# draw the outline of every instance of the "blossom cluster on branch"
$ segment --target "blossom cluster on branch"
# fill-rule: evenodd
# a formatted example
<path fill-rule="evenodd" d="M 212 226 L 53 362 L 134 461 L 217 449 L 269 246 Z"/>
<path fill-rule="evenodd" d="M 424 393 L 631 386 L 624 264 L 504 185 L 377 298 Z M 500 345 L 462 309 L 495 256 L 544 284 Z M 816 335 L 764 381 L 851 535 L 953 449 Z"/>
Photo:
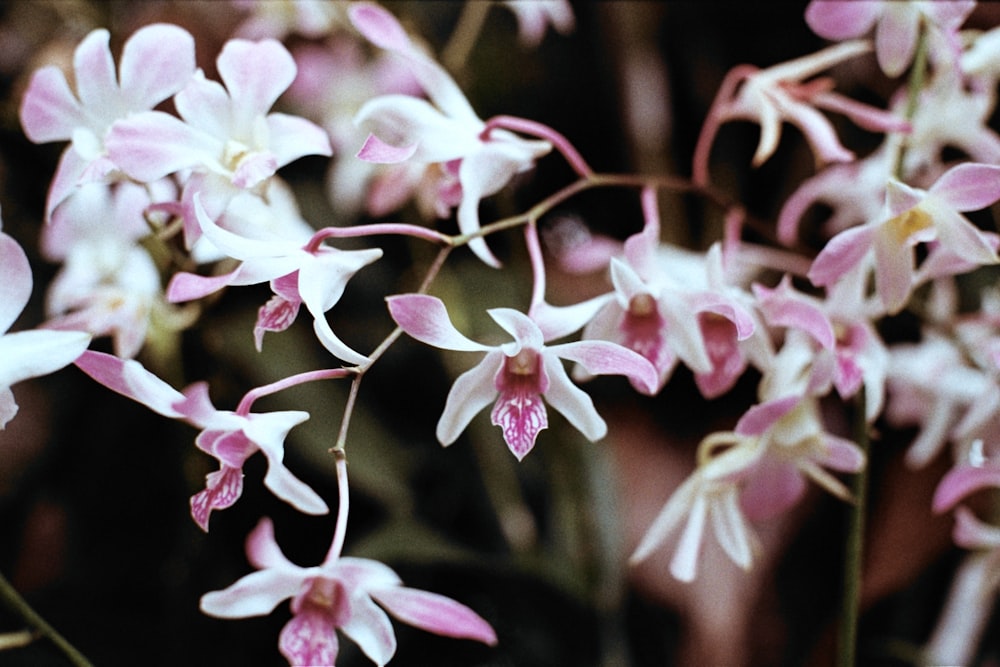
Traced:
<path fill-rule="evenodd" d="M 197 430 L 194 445 L 219 463 L 189 501 L 192 519 L 207 534 L 213 514 L 234 506 L 244 492 L 244 465 L 259 451 L 267 461 L 263 484 L 277 498 L 306 515 L 337 514 L 328 554 L 318 566 L 296 566 L 278 548 L 272 519 L 262 518 L 245 543 L 253 573 L 200 599 L 203 613 L 227 619 L 266 615 L 290 599 L 292 616 L 276 641 L 292 665 L 335 664 L 341 632 L 379 666 L 392 659 L 397 645 L 390 617 L 443 636 L 496 644 L 499 637 L 482 613 L 440 594 L 405 587 L 393 569 L 375 560 L 343 555 L 349 512 L 348 462 L 354 448 L 350 416 L 367 374 L 403 336 L 434 348 L 468 354 L 443 403 L 435 435 L 443 447 L 457 442 L 487 406 L 496 436 L 520 462 L 545 441 L 551 407 L 590 442 L 604 439 L 610 428 L 586 386 L 595 376 L 610 375 L 641 397 L 657 396 L 685 368 L 705 401 L 719 400 L 750 377 L 756 397 L 726 429 L 703 428 L 690 475 L 675 487 L 631 551 L 631 566 L 668 552 L 666 575 L 697 587 L 707 549 L 718 547 L 735 566 L 750 571 L 761 557 L 760 527 L 793 513 L 813 485 L 847 504 L 861 500 L 844 478 L 865 473 L 879 425 L 916 431 L 905 461 L 916 470 L 947 454 L 950 465 L 925 513 L 955 512 L 955 543 L 984 556 L 974 562 L 992 590 L 976 599 L 987 615 L 1000 578 L 1000 524 L 971 510 L 970 497 L 1000 486 L 1000 291 L 986 279 L 973 307 L 960 307 L 960 278 L 1000 263 L 1000 235 L 985 228 L 986 211 L 1000 200 L 1000 139 L 989 125 L 1000 80 L 1000 32 L 962 29 L 976 3 L 811 0 L 803 18 L 830 46 L 774 66 L 737 65 L 721 82 L 691 156 L 690 176 L 599 172 L 560 130 L 507 114 L 484 119 L 430 47 L 384 6 L 364 1 L 258 3 L 213 60 L 216 79 L 196 64 L 206 61 L 188 30 L 168 23 L 146 24 L 127 38 L 116 61 L 106 29 L 93 30 L 75 47 L 71 73 L 51 64 L 35 71 L 19 105 L 22 130 L 32 143 L 66 143 L 39 216 L 41 254 L 60 269 L 46 289 L 45 319 L 32 329 L 10 331 L 32 292 L 31 268 L 17 240 L 0 233 L 0 428 L 17 413 L 11 385 L 73 365 L 103 387 Z M 269 339 L 290 330 L 304 307 L 329 367 L 287 372 L 276 382 L 250 388 L 232 410 L 215 408 L 203 379 L 179 390 L 155 372 L 156 353 L 206 318 L 222 291 L 265 284 L 271 289 L 247 335 L 266 359 Z M 814 156 L 815 172 L 798 183 L 774 220 L 758 220 L 713 178 L 713 150 L 735 120 L 759 125 L 759 140 L 745 167 L 761 167 L 778 152 L 785 122 L 796 127 Z M 311 416 L 301 409 L 252 412 L 256 400 L 321 379 L 351 384 L 339 430 L 328 437 L 338 497 L 325 498 L 285 462 L 286 439 Z M 349 289 L 385 257 L 385 240 L 403 238 L 438 251 L 413 292 L 382 295 L 393 325 L 362 349 L 331 315 Z M 460 247 L 503 279 L 512 272 L 492 239 L 513 230 L 522 233 L 530 286 L 515 309 L 498 302 L 483 310 L 500 330 L 470 338 L 468 320 L 434 283 Z M 546 215 L 584 192 L 612 189 L 630 192 L 642 217 L 614 239 L 588 232 L 575 244 L 546 243 Z M 660 210 L 665 191 L 700 198 L 724 218 L 724 233 L 693 249 L 661 240 L 675 213 Z M 282 169 L 304 159 L 330 159 L 326 190 L 332 207 L 353 223 L 328 226 L 305 218 Z M 573 180 L 521 214 L 490 220 L 483 202 L 522 183 L 543 160 L 566 164 Z M 572 7 L 560 0 L 501 3 L 514 12 L 526 47 L 573 28 Z M 967 608 L 945 613 L 927 655 L 933 660 L 970 661 L 982 625 L 957 621 Z M 899 89 L 880 103 L 836 92 L 840 67 L 869 60 Z M 601 277 L 603 290 L 566 303 L 549 289 L 552 273 Z M 881 140 L 867 156 L 848 146 L 832 111 Z M 915 341 L 886 336 L 885 324 L 909 312 L 920 321 Z M 413 203 L 427 224 L 384 221 Z M 820 205 L 831 213 L 817 229 L 807 229 Z M 838 414 L 861 425 L 849 433 Z"/>

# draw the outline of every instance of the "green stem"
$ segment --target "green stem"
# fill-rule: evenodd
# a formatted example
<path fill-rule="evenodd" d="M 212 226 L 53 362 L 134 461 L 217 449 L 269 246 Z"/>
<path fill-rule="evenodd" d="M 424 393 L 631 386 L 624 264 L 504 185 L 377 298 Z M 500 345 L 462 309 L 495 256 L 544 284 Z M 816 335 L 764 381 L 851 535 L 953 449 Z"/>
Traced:
<path fill-rule="evenodd" d="M 926 34 L 926 30 L 921 28 L 913 64 L 911 69 L 907 86 L 907 105 L 905 111 L 905 116 L 908 121 L 912 121 L 918 107 L 920 93 L 923 88 L 927 73 L 928 59 L 928 52 Z M 893 174 L 898 180 L 903 180 L 903 167 L 907 144 L 907 139 L 903 139 L 896 157 Z"/>
<path fill-rule="evenodd" d="M 870 462 L 868 462 L 870 445 L 865 406 L 865 390 L 863 386 L 855 397 L 855 428 L 854 439 L 865 455 L 865 467 L 855 475 L 851 483 L 851 491 L 854 502 L 849 514 L 845 550 L 840 632 L 838 646 L 838 667 L 854 667 L 856 659 L 858 624 L 860 614 L 861 586 L 867 495 Z"/>
<path fill-rule="evenodd" d="M 474 1 L 464 3 L 458 22 L 447 44 L 442 50 L 441 61 L 445 68 L 453 72 L 459 71 L 465 64 L 472 49 L 481 31 L 491 7 L 491 2 Z"/>
<path fill-rule="evenodd" d="M 40 616 L 15 589 L 1 572 L 0 574 L 0 598 L 7 607 L 21 618 L 41 635 L 47 638 L 58 647 L 70 662 L 77 667 L 93 667 L 92 663 Z"/>

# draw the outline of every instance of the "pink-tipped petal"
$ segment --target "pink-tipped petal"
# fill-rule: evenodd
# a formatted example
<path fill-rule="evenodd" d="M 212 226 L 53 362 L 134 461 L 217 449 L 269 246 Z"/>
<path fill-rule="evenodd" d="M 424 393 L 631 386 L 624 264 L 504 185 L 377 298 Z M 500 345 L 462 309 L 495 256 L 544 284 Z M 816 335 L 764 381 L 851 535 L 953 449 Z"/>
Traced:
<path fill-rule="evenodd" d="M 467 338 L 456 329 L 449 318 L 446 307 L 440 299 L 428 295 L 409 294 L 386 297 L 390 314 L 399 326 L 410 336 L 424 343 L 438 348 L 463 351 L 486 351 L 490 348 Z"/>
<path fill-rule="evenodd" d="M 360 2 L 351 5 L 348 15 L 355 28 L 367 39 L 378 47 L 393 51 L 407 51 L 412 48 L 412 44 L 405 30 L 394 16 L 387 10 L 375 4 Z"/>
<path fill-rule="evenodd" d="M 248 561 L 257 569 L 278 568 L 284 567 L 291 568 L 295 567 L 286 558 L 275 540 L 273 520 L 265 517 L 260 519 L 253 531 L 247 536 L 245 544 Z"/>
<path fill-rule="evenodd" d="M 405 161 L 414 155 L 418 147 L 416 143 L 409 146 L 395 147 L 383 141 L 373 134 L 369 134 L 363 145 L 356 155 L 358 159 L 377 164 L 393 164 Z"/>
<path fill-rule="evenodd" d="M 30 264 L 24 251 L 14 238 L 4 233 L 0 233 L 0 293 L 0 334 L 7 331 L 18 317 L 29 300 L 32 289 L 33 279 Z"/>
<path fill-rule="evenodd" d="M 153 111 L 136 114 L 114 124 L 105 141 L 105 145 L 111 160 L 130 176 L 142 182 L 151 182 L 173 173 L 200 165 L 215 163 L 221 151 L 212 149 L 218 147 L 218 140 L 164 112 Z"/>
<path fill-rule="evenodd" d="M 968 465 L 960 465 L 948 472 L 940 483 L 935 493 L 932 503 L 932 510 L 936 513 L 942 513 L 951 509 L 961 500 L 972 493 L 987 488 L 1000 488 L 1000 465 L 988 465 L 980 467 Z"/>
<path fill-rule="evenodd" d="M 113 109 L 118 90 L 118 83 L 116 79 L 115 66 L 108 46 L 110 34 L 105 28 L 92 31 L 80 44 L 74 54 L 74 68 L 76 89 L 80 100 L 85 108 L 113 116 L 117 109 Z"/>
<path fill-rule="evenodd" d="M 833 41 L 840 41 L 861 36 L 871 29 L 879 15 L 881 3 L 876 0 L 813 0 L 806 8 L 805 19 L 810 28 L 820 36 Z"/>
<path fill-rule="evenodd" d="M 266 113 L 295 79 L 297 68 L 291 55 L 281 43 L 273 39 L 267 39 L 257 42 L 239 39 L 231 39 L 224 46 L 217 60 L 219 74 L 233 101 L 234 120 L 241 129 L 249 129 L 253 119 Z"/>
<path fill-rule="evenodd" d="M 371 591 L 371 596 L 391 614 L 405 623 L 439 635 L 456 638 L 472 639 L 491 645 L 498 643 L 494 629 L 485 620 L 468 607 L 450 598 L 434 593 L 403 587 L 392 587 Z"/>
<path fill-rule="evenodd" d="M 815 286 L 828 286 L 833 284 L 858 264 L 870 250 L 874 239 L 874 228 L 865 225 L 847 229 L 833 237 L 820 252 L 809 269 L 808 277 Z"/>
<path fill-rule="evenodd" d="M 549 347 L 548 350 L 554 355 L 580 364 L 589 373 L 595 375 L 603 375 L 607 374 L 624 375 L 652 394 L 656 391 L 659 381 L 658 372 L 651 362 L 641 355 L 620 345 L 606 341 L 584 340 Z"/>
<path fill-rule="evenodd" d="M 153 24 L 142 28 L 134 33 L 124 45 L 119 67 L 121 88 L 131 109 L 150 109 L 177 92 L 185 85 L 195 71 L 195 45 L 193 37 L 184 29 L 168 24 Z"/>
<path fill-rule="evenodd" d="M 900 76 L 912 60 L 920 28 L 920 15 L 917 9 L 908 3 L 887 3 L 876 29 L 876 54 L 879 65 L 888 76 L 893 77 Z"/>
<path fill-rule="evenodd" d="M 757 436 L 764 434 L 781 418 L 792 411 L 802 400 L 800 396 L 793 395 L 753 406 L 747 410 L 738 422 L 734 431 L 740 435 Z"/>
<path fill-rule="evenodd" d="M 185 396 L 143 367 L 139 362 L 132 360 L 124 360 L 109 354 L 89 350 L 82 353 L 74 363 L 85 373 L 107 388 L 142 404 L 157 413 L 167 417 L 175 418 L 185 416 L 174 406 L 185 401 Z"/>
<path fill-rule="evenodd" d="M 976 211 L 991 205 L 1000 199 L 1000 167 L 986 164 L 962 163 L 944 173 L 927 192 L 944 201 L 957 211 Z"/>
<path fill-rule="evenodd" d="M 26 136 L 35 143 L 69 140 L 74 130 L 85 122 L 85 115 L 77 99 L 71 90 L 62 71 L 55 66 L 46 66 L 35 72 L 24 95 L 20 111 L 21 124 Z"/>

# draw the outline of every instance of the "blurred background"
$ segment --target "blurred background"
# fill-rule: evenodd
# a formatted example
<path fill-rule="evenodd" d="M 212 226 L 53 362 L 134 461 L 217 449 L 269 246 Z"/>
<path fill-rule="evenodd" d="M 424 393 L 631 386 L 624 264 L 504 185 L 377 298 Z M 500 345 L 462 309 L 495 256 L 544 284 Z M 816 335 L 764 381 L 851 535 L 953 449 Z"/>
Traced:
<path fill-rule="evenodd" d="M 638 667 L 665 665 L 832 665 L 846 507 L 826 495 L 812 493 L 794 515 L 760 528 L 766 552 L 749 575 L 709 553 L 695 584 L 671 581 L 666 551 L 636 569 L 624 562 L 657 511 L 691 469 L 696 442 L 713 430 L 730 428 L 755 395 L 757 378 L 751 371 L 727 397 L 705 402 L 683 368 L 657 398 L 638 397 L 622 378 L 598 378 L 586 387 L 610 425 L 606 440 L 590 444 L 554 411 L 532 454 L 518 465 L 484 411 L 454 446 L 443 449 L 433 433 L 452 379 L 475 362 L 475 355 L 439 352 L 402 337 L 363 381 L 348 440 L 352 502 L 345 554 L 384 560 L 411 586 L 450 596 L 475 609 L 498 630 L 497 648 L 434 636 L 395 622 L 399 646 L 393 666 Z M 335 518 L 302 516 L 262 488 L 263 457 L 248 460 L 244 495 L 233 508 L 213 514 L 210 533 L 203 534 L 189 517 L 188 502 L 216 463 L 192 445 L 196 432 L 103 389 L 73 368 L 13 388 L 21 411 L 0 435 L 0 570 L 41 614 L 97 665 L 282 665 L 276 638 L 290 614 L 285 603 L 267 617 L 233 621 L 210 618 L 198 612 L 198 598 L 251 572 L 242 543 L 262 515 L 274 518 L 277 541 L 291 560 L 305 567 L 320 562 L 329 547 Z M 563 132 L 597 171 L 689 174 L 691 154 L 706 112 L 726 71 L 740 63 L 768 66 L 824 47 L 802 20 L 803 4 L 691 1 L 574 3 L 575 28 L 566 36 L 550 32 L 536 48 L 520 44 L 515 14 L 496 4 L 453 72 L 482 118 L 504 113 L 537 120 Z M 0 200 L 4 226 L 27 250 L 35 273 L 34 297 L 15 328 L 31 328 L 44 321 L 45 288 L 60 267 L 45 262 L 38 249 L 45 195 L 63 145 L 31 145 L 19 128 L 18 105 L 33 70 L 43 64 L 68 62 L 76 45 L 92 28 L 107 27 L 115 53 L 134 30 L 155 20 L 176 23 L 195 35 L 199 64 L 211 78 L 218 49 L 262 4 L 249 2 L 7 0 L 0 5 Z M 872 501 L 859 655 L 865 665 L 913 665 L 936 620 L 961 553 L 950 545 L 951 518 L 931 517 L 928 503 L 946 462 L 915 473 L 901 468 L 900 457 L 914 433 L 883 431 L 872 452 Z M 263 286 L 229 291 L 175 340 L 177 355 L 138 358 L 177 387 L 207 379 L 215 406 L 231 410 L 247 390 L 288 374 L 337 364 L 316 342 L 307 322 L 265 338 L 263 354 L 253 349 L 252 324 L 269 291 Z M 721 129 L 712 160 L 714 182 L 761 220 L 774 220 L 783 199 L 816 168 L 800 134 L 786 126 L 779 152 L 760 169 L 750 169 L 757 126 L 732 122 Z M 481 341 L 496 335 L 482 312 L 493 307 L 527 308 L 531 283 L 520 231 L 490 240 L 507 267 L 497 273 L 463 251 L 454 253 L 433 286 L 463 331 Z M 329 316 L 334 329 L 357 350 L 371 350 L 392 328 L 382 298 L 417 288 L 435 249 L 411 240 L 377 239 L 385 258 L 360 272 Z M 337 496 L 331 447 L 340 424 L 348 383 L 324 381 L 262 399 L 256 410 L 304 409 L 312 418 L 292 431 L 285 450 L 288 467 L 334 506 Z M 575 224 L 622 240 L 642 227 L 636 191 L 601 189 L 573 198 L 540 222 L 550 241 Z M 722 213 L 695 198 L 663 193 L 664 240 L 701 250 L 720 237 Z M 573 174 L 556 155 L 482 206 L 483 221 L 519 212 L 573 180 Z M 305 219 L 318 226 L 353 222 L 325 197 L 326 159 L 306 158 L 280 172 L 294 187 Z M 445 52 L 465 9 L 459 1 L 384 3 L 436 52 Z M 878 104 L 895 86 L 870 66 L 860 65 L 835 72 L 842 91 Z M 605 275 L 566 276 L 551 267 L 550 302 L 570 303 L 608 290 Z M 0 653 L 0 665 L 64 665 L 65 658 L 43 641 Z M 844 123 L 843 142 L 863 156 L 879 139 Z M 353 643 L 341 636 L 340 666 L 370 664 Z M 980 655 L 1000 659 L 1000 627 L 994 618 Z M 0 633 L 22 629 L 20 619 L 0 609 Z M 292 48 L 329 39 L 291 33 L 283 41 Z M 384 219 L 420 222 L 419 208 L 412 205 Z M 971 23 L 993 26 L 988 6 Z M 912 332 L 913 323 L 899 322 L 900 337 Z"/>

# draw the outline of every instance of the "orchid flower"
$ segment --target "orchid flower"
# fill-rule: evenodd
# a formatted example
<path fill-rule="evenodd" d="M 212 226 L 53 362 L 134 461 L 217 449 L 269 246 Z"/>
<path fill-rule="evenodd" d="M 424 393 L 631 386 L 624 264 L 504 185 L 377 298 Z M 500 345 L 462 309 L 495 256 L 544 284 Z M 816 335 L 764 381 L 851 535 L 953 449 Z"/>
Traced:
<path fill-rule="evenodd" d="M 217 410 L 211 404 L 206 383 L 195 383 L 181 393 L 133 360 L 123 360 L 115 356 L 88 350 L 74 362 L 85 373 L 104 386 L 147 407 L 158 414 L 190 423 L 201 430 L 195 445 L 219 461 L 221 469 L 206 476 L 206 489 L 191 498 L 192 518 L 206 532 L 210 514 L 213 510 L 227 508 L 236 502 L 242 493 L 243 463 L 258 450 L 268 459 L 268 469 L 263 482 L 277 497 L 305 513 L 316 515 L 329 512 L 325 502 L 309 487 L 293 475 L 283 464 L 284 441 L 290 429 L 308 419 L 309 413 L 301 411 L 284 411 L 258 414 L 249 412 L 249 408 L 235 412 Z"/>
<path fill-rule="evenodd" d="M 475 640 L 490 645 L 497 644 L 496 634 L 486 621 L 465 605 L 441 595 L 402 586 L 402 581 L 388 566 L 373 560 L 351 557 L 333 558 L 318 566 L 305 568 L 295 565 L 286 558 L 275 541 L 272 521 L 264 517 L 247 538 L 246 549 L 249 561 L 258 570 L 240 579 L 226 589 L 205 594 L 200 604 L 203 613 L 220 618 L 243 618 L 267 615 L 282 601 L 291 598 L 292 617 L 279 634 L 279 649 L 292 666 L 334 665 L 339 652 L 338 629 L 355 642 L 369 659 L 381 667 L 390 661 L 396 651 L 396 641 L 390 620 L 383 609 L 403 622 L 442 636 Z"/>
<path fill-rule="evenodd" d="M 724 80 L 698 140 L 694 160 L 694 180 L 699 183 L 707 183 L 709 151 L 719 126 L 729 120 L 748 120 L 760 123 L 760 138 L 753 159 L 753 166 L 759 166 L 773 154 L 779 142 L 782 120 L 795 125 L 803 132 L 820 164 L 831 162 L 850 162 L 855 155 L 841 144 L 831 123 L 816 109 L 821 108 L 844 114 L 861 127 L 878 132 L 905 132 L 910 129 L 907 121 L 889 112 L 856 101 L 832 91 L 832 82 L 828 79 L 804 80 L 840 63 L 870 51 L 868 42 L 854 41 L 829 47 L 817 53 L 764 69 L 746 65 L 733 69 Z"/>
<path fill-rule="evenodd" d="M 698 561 L 704 537 L 705 523 L 709 521 L 716 540 L 733 562 L 745 570 L 752 566 L 754 553 L 758 548 L 757 541 L 740 506 L 741 479 L 754 465 L 762 451 L 757 440 L 730 433 L 716 433 L 706 437 L 699 446 L 699 465 L 689 478 L 674 491 L 643 537 L 629 559 L 633 564 L 645 560 L 684 523 L 670 565 L 670 573 L 680 581 L 690 582 L 696 578 Z M 716 453 L 720 446 L 728 448 Z"/>
<path fill-rule="evenodd" d="M 182 195 L 189 246 L 197 239 L 199 231 L 191 206 L 195 194 L 200 192 L 205 206 L 215 219 L 224 212 L 229 201 L 240 189 L 261 189 L 279 168 L 305 155 L 331 155 L 331 148 L 326 133 L 313 123 L 297 116 L 267 112 L 295 78 L 296 66 L 289 52 L 275 39 L 256 42 L 233 39 L 224 46 L 216 62 L 223 85 L 205 78 L 200 69 L 184 89 L 175 95 L 174 104 L 181 119 L 161 111 L 152 111 L 134 115 L 112 126 L 106 142 L 111 159 L 129 176 L 142 182 L 154 181 L 170 174 L 193 170 Z"/>
<path fill-rule="evenodd" d="M 988 265 L 1000 262 L 993 241 L 959 212 L 979 210 L 1000 200 L 1000 167 L 984 164 L 962 163 L 947 171 L 926 191 L 911 187 L 893 179 L 888 182 L 884 210 L 878 221 L 845 230 L 831 239 L 816 258 L 809 272 L 809 278 L 818 286 L 832 285 L 866 258 L 874 263 L 876 290 L 887 312 L 894 314 L 904 307 L 913 287 L 915 266 L 914 245 L 935 240 L 958 256 L 975 265 Z"/>
<path fill-rule="evenodd" d="M 460 189 L 457 216 L 460 232 L 471 235 L 480 230 L 479 201 L 499 191 L 518 173 L 531 168 L 535 160 L 552 150 L 547 141 L 530 141 L 499 128 L 490 128 L 477 115 L 454 81 L 443 68 L 418 49 L 392 14 L 380 7 L 367 3 L 357 3 L 349 9 L 352 23 L 372 43 L 404 59 L 433 102 L 406 95 L 384 95 L 368 101 L 356 114 L 355 123 L 370 129 L 370 134 L 358 154 L 359 158 L 371 162 L 392 164 L 407 161 L 442 165 L 444 172 L 453 174 Z M 483 237 L 474 237 L 468 245 L 478 257 L 491 266 L 499 266 L 499 262 L 489 249 Z"/>
<path fill-rule="evenodd" d="M 91 339 L 90 334 L 80 331 L 29 330 L 13 332 L 9 331 L 27 304 L 32 290 L 32 275 L 28 258 L 18 243 L 3 231 L 0 222 L 0 431 L 16 415 L 18 407 L 11 390 L 12 385 L 27 379 L 52 373 L 71 363 L 85 351 Z"/>
<path fill-rule="evenodd" d="M 234 36 L 252 40 L 271 38 L 282 40 L 291 35 L 300 35 L 308 39 L 320 39 L 331 33 L 334 29 L 347 26 L 344 4 L 327 0 L 274 0 L 267 2 L 258 2 L 254 0 L 230 0 L 233 5 L 249 14 L 234 31 Z"/>
<path fill-rule="evenodd" d="M 899 76 L 908 67 L 914 56 L 922 24 L 947 32 L 955 33 L 975 7 L 975 0 L 950 0 L 946 2 L 923 0 L 900 2 L 881 2 L 874 0 L 812 0 L 805 10 L 805 19 L 812 30 L 822 37 L 836 41 L 861 37 L 875 27 L 875 47 L 878 64 L 889 77 Z"/>
<path fill-rule="evenodd" d="M 71 89 L 63 72 L 54 66 L 44 67 L 35 72 L 23 99 L 20 114 L 25 134 L 35 143 L 70 140 L 71 144 L 63 153 L 46 202 L 46 219 L 81 183 L 103 180 L 119 166 L 109 155 L 106 140 L 111 127 L 117 121 L 151 109 L 183 88 L 195 72 L 194 41 L 188 32 L 174 25 L 155 24 L 138 29 L 124 45 L 117 78 L 109 46 L 109 31 L 102 29 L 94 30 L 80 43 L 74 54 L 75 94 Z"/>
<path fill-rule="evenodd" d="M 339 301 L 349 279 L 361 268 L 381 257 L 382 251 L 378 248 L 348 251 L 322 246 L 322 236 L 311 239 L 306 244 L 280 239 L 256 239 L 244 237 L 220 227 L 211 220 L 196 196 L 194 204 L 195 214 L 205 236 L 219 249 L 230 257 L 241 260 L 241 264 L 230 273 L 211 277 L 183 272 L 174 275 L 167 289 L 168 299 L 175 303 L 201 298 L 228 285 L 248 285 L 271 281 L 279 300 L 270 302 L 261 312 L 255 336 L 259 347 L 263 330 L 280 330 L 287 327 L 295 317 L 299 304 L 304 304 L 314 319 L 314 330 L 321 343 L 335 356 L 350 363 L 363 364 L 368 359 L 343 343 L 332 330 L 324 314 Z"/>
<path fill-rule="evenodd" d="M 957 507 L 955 512 L 956 524 L 954 534 L 955 542 L 960 546 L 972 549 L 990 549 L 1000 555 L 1000 527 L 988 524 L 977 518 L 967 506 L 957 504 L 964 498 L 980 490 L 1000 488 L 1000 464 L 994 458 L 983 461 L 973 461 L 960 463 L 950 470 L 941 481 L 935 493 L 932 506 L 935 513 L 943 513 Z M 1000 567 L 1000 560 L 996 560 L 995 565 Z"/>
<path fill-rule="evenodd" d="M 493 308 L 487 312 L 515 340 L 501 345 L 489 346 L 468 339 L 453 326 L 442 300 L 428 295 L 409 294 L 388 297 L 389 312 L 403 331 L 421 342 L 443 349 L 486 353 L 481 362 L 458 377 L 449 393 L 444 411 L 437 425 L 437 437 L 445 447 L 454 442 L 477 413 L 493 401 L 492 423 L 502 428 L 505 441 L 513 454 L 521 461 L 533 447 L 537 434 L 548 426 L 547 414 L 542 397 L 590 440 L 598 440 L 606 434 L 607 426 L 596 410 L 590 397 L 572 383 L 561 362 L 565 359 L 579 363 L 590 373 L 624 375 L 650 393 L 657 386 L 656 371 L 646 358 L 612 342 L 593 340 L 547 345 L 539 325 L 527 316 L 510 308 Z"/>

